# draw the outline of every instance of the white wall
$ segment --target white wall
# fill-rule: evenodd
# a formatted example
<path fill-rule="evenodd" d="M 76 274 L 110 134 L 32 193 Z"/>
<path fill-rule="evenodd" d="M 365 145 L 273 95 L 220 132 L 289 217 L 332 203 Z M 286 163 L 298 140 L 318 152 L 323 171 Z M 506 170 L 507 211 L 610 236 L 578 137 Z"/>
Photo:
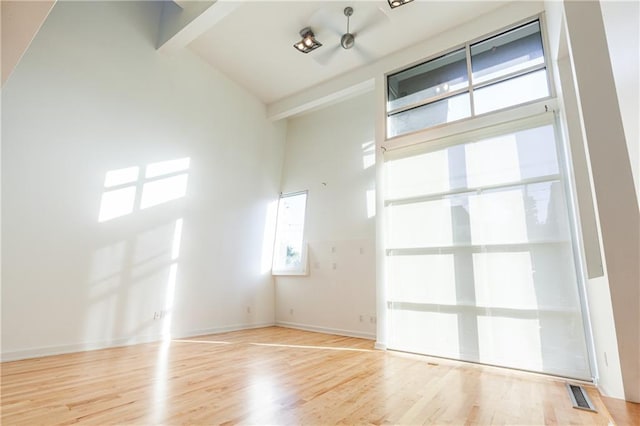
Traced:
<path fill-rule="evenodd" d="M 637 266 L 639 229 L 637 190 L 633 183 L 636 163 L 632 153 L 637 144 L 624 115 L 637 110 L 637 76 L 618 77 L 626 71 L 615 68 L 627 64 L 633 68 L 638 49 L 612 48 L 611 31 L 621 43 L 620 34 L 611 28 L 618 25 L 623 32 L 637 24 L 637 15 L 625 17 L 618 6 L 630 13 L 634 7 L 630 5 L 613 6 L 617 12 L 606 27 L 607 19 L 599 2 L 550 2 L 546 3 L 550 34 L 555 55 L 561 59 L 557 64 L 560 72 L 562 115 L 571 143 L 584 244 L 589 272 L 587 289 L 597 363 L 600 376 L 599 387 L 604 394 L 637 402 L 640 397 L 640 372 L 638 303 L 640 303 Z M 632 31 L 624 33 L 630 44 L 635 36 Z M 620 90 L 629 92 L 624 103 L 620 94 Z M 595 229 L 590 226 L 593 218 Z"/>
<path fill-rule="evenodd" d="M 273 278 L 261 269 L 263 240 L 272 234 L 264 231 L 267 208 L 278 194 L 286 123 L 273 124 L 265 119 L 265 107 L 242 89 L 186 51 L 170 58 L 154 50 L 162 2 L 59 2 L 2 91 L 2 247 L 2 343 L 3 359 L 121 344 L 157 338 L 169 319 L 172 335 L 189 335 L 224 329 L 270 324 L 274 321 Z M 187 196 L 107 221 L 97 222 L 107 171 L 189 156 Z M 176 274 L 173 314 L 154 321 L 154 313 L 164 310 L 173 268 Z M 176 221 L 183 222 L 181 242 L 174 244 Z"/>
<path fill-rule="evenodd" d="M 375 336 L 375 230 L 373 206 L 375 185 L 374 148 L 374 95 L 370 92 L 351 99 L 289 120 L 282 185 L 283 193 L 304 190 L 309 190 L 305 230 L 305 237 L 309 244 L 309 275 L 300 277 L 276 277 L 276 322 L 290 326 L 372 338 Z"/>
<path fill-rule="evenodd" d="M 638 120 L 640 114 L 640 2 L 629 0 L 624 1 L 604 1 L 600 2 L 613 73 L 624 129 L 634 180 L 637 199 L 640 200 L 640 124 Z"/>

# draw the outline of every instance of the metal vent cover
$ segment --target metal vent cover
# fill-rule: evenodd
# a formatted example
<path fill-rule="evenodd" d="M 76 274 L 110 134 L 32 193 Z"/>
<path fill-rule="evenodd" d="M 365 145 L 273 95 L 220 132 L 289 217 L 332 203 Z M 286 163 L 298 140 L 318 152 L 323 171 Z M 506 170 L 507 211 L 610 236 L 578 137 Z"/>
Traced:
<path fill-rule="evenodd" d="M 581 386 L 566 383 L 567 390 L 572 403 L 574 408 L 579 409 L 595 412 L 597 412 L 588 396 L 588 395 L 584 388 Z"/>

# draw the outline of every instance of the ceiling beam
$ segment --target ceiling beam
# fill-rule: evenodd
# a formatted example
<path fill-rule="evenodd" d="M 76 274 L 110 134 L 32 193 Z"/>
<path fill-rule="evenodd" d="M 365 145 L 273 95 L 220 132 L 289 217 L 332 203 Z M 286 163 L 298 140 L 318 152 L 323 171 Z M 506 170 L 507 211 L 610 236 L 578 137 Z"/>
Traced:
<path fill-rule="evenodd" d="M 174 52 L 185 47 L 195 39 L 207 31 L 243 4 L 242 1 L 207 0 L 203 1 L 183 2 L 179 5 L 169 1 L 164 1 L 157 47 L 160 52 Z"/>

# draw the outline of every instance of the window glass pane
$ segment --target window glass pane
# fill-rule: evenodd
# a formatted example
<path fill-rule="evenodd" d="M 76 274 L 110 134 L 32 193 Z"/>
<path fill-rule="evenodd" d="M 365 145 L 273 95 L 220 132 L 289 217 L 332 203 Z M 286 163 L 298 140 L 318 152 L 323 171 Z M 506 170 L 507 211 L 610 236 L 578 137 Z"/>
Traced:
<path fill-rule="evenodd" d="M 387 187 L 387 197 L 393 199 L 410 197 L 447 192 L 450 188 L 448 150 L 445 149 L 410 157 L 387 162 L 385 172 Z"/>
<path fill-rule="evenodd" d="M 472 77 L 474 85 L 476 84 L 523 70 L 530 67 L 544 63 L 544 57 L 539 22 L 536 21 L 471 46 Z"/>
<path fill-rule="evenodd" d="M 465 50 L 462 49 L 392 75 L 388 77 L 388 112 L 395 109 L 463 88 L 468 86 L 467 68 Z"/>
<path fill-rule="evenodd" d="M 440 124 L 452 122 L 470 116 L 470 102 L 468 93 L 464 93 L 459 95 L 396 114 L 389 117 L 387 126 L 388 136 L 391 137 L 422 129 Z"/>
<path fill-rule="evenodd" d="M 389 310 L 389 348 L 538 371 L 588 380 L 590 373 L 567 204 L 557 157 L 557 150 L 553 126 L 541 126 L 466 143 L 412 157 L 388 162 L 385 198 L 389 201 L 391 195 L 408 194 L 405 200 L 386 204 L 386 273 Z M 433 168 L 434 176 L 430 178 L 424 169 Z M 426 194 L 425 198 L 410 198 L 414 194 Z M 523 181 L 532 178 L 541 178 L 531 184 Z M 415 173 L 415 182 L 411 183 L 410 173 Z M 458 192 L 473 187 L 481 189 Z M 450 339 L 442 339 L 443 331 Z"/>
<path fill-rule="evenodd" d="M 525 250 L 516 252 L 504 252 L 476 253 L 472 255 L 475 284 L 476 305 L 481 306 L 520 309 L 538 309 L 538 304 L 534 287 L 532 257 L 530 252 Z"/>
<path fill-rule="evenodd" d="M 516 182 L 522 179 L 527 179 L 558 174 L 559 173 L 552 125 L 512 133 L 464 145 L 464 150 L 467 182 L 469 187 L 479 187 Z"/>
<path fill-rule="evenodd" d="M 491 244 L 517 244 L 543 242 L 567 242 L 570 237 L 568 222 L 563 212 L 566 206 L 561 185 L 558 181 L 552 181 L 520 186 L 470 195 L 459 195 L 432 201 L 395 205 L 389 207 L 389 248 L 411 248 L 450 247 L 456 244 L 486 245 Z"/>
<path fill-rule="evenodd" d="M 565 201 L 565 195 L 560 181 L 555 181 L 539 183 L 527 185 L 523 188 L 523 192 L 528 239 L 530 242 L 555 241 L 570 241 L 570 231 L 568 219 L 566 212 L 568 208 Z"/>
<path fill-rule="evenodd" d="M 389 206 L 388 249 L 447 247 L 472 244 L 479 246 L 487 245 L 545 243 L 562 243 L 570 240 L 570 231 L 566 213 L 565 197 L 559 180 L 485 191 L 478 193 L 472 192 L 430 201 L 393 205 Z"/>
<path fill-rule="evenodd" d="M 538 318 L 517 318 L 494 315 L 478 316 L 477 320 L 478 326 L 479 358 L 481 362 L 537 371 L 543 370 L 542 343 L 540 333 L 542 327 Z"/>
<path fill-rule="evenodd" d="M 399 159 L 385 162 L 386 194 L 387 200 L 394 199 L 416 197 L 448 192 L 449 190 L 484 187 L 502 184 L 516 183 L 522 180 L 557 175 L 559 170 L 552 126 L 537 127 L 508 134 Z"/>
<path fill-rule="evenodd" d="M 460 358 L 459 333 L 461 326 L 458 320 L 460 316 L 456 313 L 446 313 L 433 311 L 421 311 L 394 309 L 389 311 L 389 319 L 390 327 L 393 331 L 389 336 L 389 348 L 400 348 L 404 351 L 418 353 L 422 353 L 456 359 Z"/>
<path fill-rule="evenodd" d="M 303 240 L 307 192 L 291 195 L 284 195 L 280 198 L 277 219 L 273 266 L 273 272 L 292 271 L 304 272 L 305 266 L 303 263 L 305 261 Z"/>
<path fill-rule="evenodd" d="M 388 236 L 389 240 L 388 248 L 415 248 L 430 247 L 451 246 L 453 241 L 451 206 L 448 199 L 434 201 L 396 205 L 391 206 L 389 210 L 389 231 Z"/>
<path fill-rule="evenodd" d="M 525 198 L 521 188 L 514 188 L 501 191 L 492 191 L 469 197 L 469 217 L 472 242 L 476 245 L 523 243 L 529 242 L 527 230 L 527 210 L 525 206 Z"/>
<path fill-rule="evenodd" d="M 474 94 L 475 112 L 477 115 L 543 98 L 549 96 L 546 70 L 543 69 L 538 71 L 490 85 L 479 89 L 475 89 Z"/>
<path fill-rule="evenodd" d="M 387 266 L 388 279 L 398 284 L 390 288 L 389 300 L 401 302 L 414 302 L 451 305 L 456 303 L 456 295 L 454 254 L 434 254 L 432 255 L 407 255 L 390 257 Z"/>

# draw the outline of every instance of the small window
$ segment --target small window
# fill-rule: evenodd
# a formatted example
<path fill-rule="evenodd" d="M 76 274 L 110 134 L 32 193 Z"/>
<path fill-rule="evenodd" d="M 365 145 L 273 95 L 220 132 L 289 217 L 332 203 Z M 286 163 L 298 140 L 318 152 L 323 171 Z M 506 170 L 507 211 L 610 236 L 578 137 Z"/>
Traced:
<path fill-rule="evenodd" d="M 304 229 L 307 195 L 307 191 L 281 195 L 278 207 L 274 253 L 272 272 L 275 275 L 305 275 L 307 272 L 307 248 L 304 239 Z"/>
<path fill-rule="evenodd" d="M 387 76 L 387 137 L 393 137 L 448 123 L 544 98 L 550 95 L 542 38 L 540 22 L 536 20 L 474 43 L 466 43 L 464 48 L 460 48 L 428 61 Z"/>

